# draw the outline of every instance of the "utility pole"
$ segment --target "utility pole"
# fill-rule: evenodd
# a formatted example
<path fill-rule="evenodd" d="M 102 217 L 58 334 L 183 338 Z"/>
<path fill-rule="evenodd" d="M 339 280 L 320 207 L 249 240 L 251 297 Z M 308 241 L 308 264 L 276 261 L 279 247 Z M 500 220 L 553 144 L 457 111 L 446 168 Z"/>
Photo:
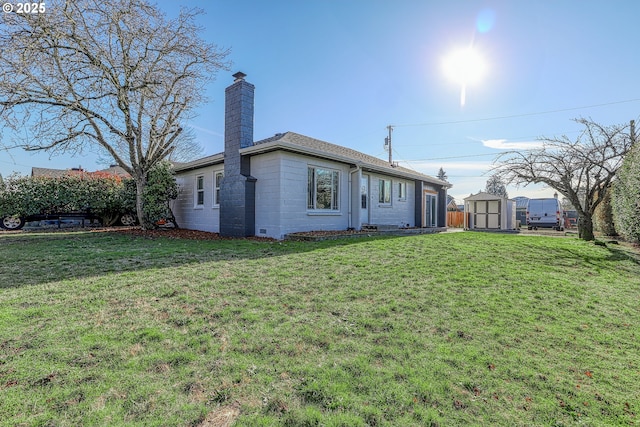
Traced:
<path fill-rule="evenodd" d="M 635 120 L 631 120 L 630 123 L 630 134 L 631 142 L 632 146 L 635 145 L 636 140 L 635 127 Z"/>
<path fill-rule="evenodd" d="M 392 132 L 393 128 L 392 124 L 387 126 L 388 132 L 388 137 L 385 138 L 385 146 L 388 150 L 389 156 L 389 163 L 392 167 L 393 166 L 392 155 Z"/>

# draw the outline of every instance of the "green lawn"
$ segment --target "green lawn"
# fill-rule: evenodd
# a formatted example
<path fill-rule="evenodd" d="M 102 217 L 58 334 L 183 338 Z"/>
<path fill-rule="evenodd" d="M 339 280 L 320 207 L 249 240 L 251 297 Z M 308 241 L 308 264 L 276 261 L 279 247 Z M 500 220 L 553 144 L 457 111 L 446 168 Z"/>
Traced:
<path fill-rule="evenodd" d="M 400 237 L 352 239 L 318 242 L 201 241 L 139 238 L 116 233 L 71 232 L 0 234 L 0 426 L 200 426 L 215 426 L 216 412 L 235 406 L 241 411 L 234 426 L 595 426 L 640 424 L 640 263 L 636 254 L 622 246 L 599 246 L 571 238 L 461 233 Z"/>

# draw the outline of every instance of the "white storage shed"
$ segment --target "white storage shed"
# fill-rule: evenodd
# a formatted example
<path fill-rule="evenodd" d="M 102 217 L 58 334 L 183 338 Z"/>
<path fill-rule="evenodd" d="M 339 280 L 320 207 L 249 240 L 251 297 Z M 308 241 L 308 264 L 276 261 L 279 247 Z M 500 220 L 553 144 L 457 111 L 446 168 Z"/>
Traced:
<path fill-rule="evenodd" d="M 516 201 L 511 199 L 506 198 L 483 192 L 479 192 L 464 199 L 464 203 L 465 221 L 464 228 L 468 230 L 515 230 L 517 227 L 516 214 Z"/>

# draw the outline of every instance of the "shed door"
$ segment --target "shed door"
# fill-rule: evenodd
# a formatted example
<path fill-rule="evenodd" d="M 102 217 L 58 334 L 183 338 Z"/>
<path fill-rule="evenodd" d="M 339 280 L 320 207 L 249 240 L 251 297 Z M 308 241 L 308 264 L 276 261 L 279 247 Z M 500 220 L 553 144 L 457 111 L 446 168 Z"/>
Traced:
<path fill-rule="evenodd" d="M 499 200 L 491 200 L 487 202 L 487 229 L 500 229 L 500 212 L 501 204 Z"/>
<path fill-rule="evenodd" d="M 482 229 L 500 229 L 501 220 L 500 216 L 501 204 L 500 200 L 491 200 L 485 201 L 483 200 L 474 202 L 474 220 L 475 228 Z"/>
<path fill-rule="evenodd" d="M 487 229 L 487 218 L 486 211 L 487 207 L 485 201 L 475 201 L 474 204 L 474 224 L 475 228 L 482 229 Z"/>

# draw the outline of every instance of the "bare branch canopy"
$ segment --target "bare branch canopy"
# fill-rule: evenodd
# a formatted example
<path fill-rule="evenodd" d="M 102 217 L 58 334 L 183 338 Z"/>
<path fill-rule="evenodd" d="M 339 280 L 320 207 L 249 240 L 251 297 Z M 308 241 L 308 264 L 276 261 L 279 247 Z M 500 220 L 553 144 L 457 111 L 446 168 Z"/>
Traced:
<path fill-rule="evenodd" d="M 203 40 L 195 20 L 202 11 L 184 8 L 176 18 L 169 19 L 153 5 L 145 0 L 116 0 L 108 2 L 93 0 L 49 0 L 47 4 L 47 12 L 42 14 L 3 14 L 0 18 L 0 40 L 3 50 L 0 60 L 0 125 L 13 129 L 14 140 L 4 142 L 8 146 L 53 152 L 73 153 L 88 149 L 104 151 L 133 176 L 140 187 L 144 187 L 147 173 L 155 165 L 172 154 L 181 138 L 185 123 L 193 114 L 194 107 L 204 102 L 204 85 L 216 77 L 217 70 L 228 69 L 228 51 Z"/>
<path fill-rule="evenodd" d="M 628 126 L 622 125 L 604 126 L 589 119 L 580 118 L 575 120 L 585 128 L 575 141 L 564 136 L 539 139 L 544 143 L 541 148 L 528 151 L 512 151 L 504 153 L 497 158 L 495 170 L 500 178 L 509 183 L 516 184 L 542 183 L 556 190 L 567 198 L 577 210 L 580 218 L 579 227 L 580 236 L 588 240 L 593 239 L 593 230 L 592 217 L 596 208 L 606 196 L 617 171 L 621 164 L 624 156 L 631 147 L 631 139 L 627 131 Z"/>

